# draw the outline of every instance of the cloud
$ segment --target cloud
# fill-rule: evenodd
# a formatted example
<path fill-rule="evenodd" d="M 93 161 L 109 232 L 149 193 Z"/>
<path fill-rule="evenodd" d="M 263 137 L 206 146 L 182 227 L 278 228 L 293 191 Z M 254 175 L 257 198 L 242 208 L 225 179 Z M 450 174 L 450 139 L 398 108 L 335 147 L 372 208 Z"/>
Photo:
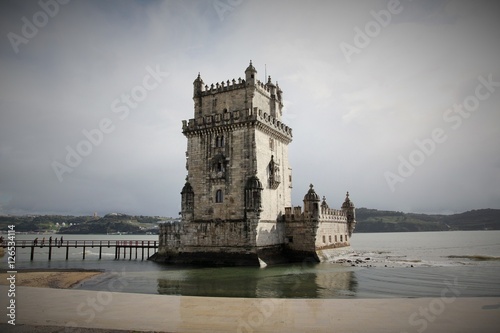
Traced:
<path fill-rule="evenodd" d="M 119 211 L 137 214 L 177 216 L 184 177 L 186 141 L 181 132 L 181 120 L 193 117 L 192 83 L 199 71 L 207 84 L 242 77 L 251 58 L 263 82 L 266 73 L 279 82 L 286 102 L 284 120 L 294 130 L 294 140 L 290 146 L 290 158 L 294 174 L 293 204 L 300 204 L 310 182 L 314 183 L 319 194 L 328 196 L 331 207 L 340 205 L 347 189 L 357 206 L 410 211 L 459 211 L 487 207 L 498 208 L 499 171 L 495 143 L 499 141 L 497 108 L 500 92 L 496 91 L 455 131 L 442 119 L 446 110 L 473 93 L 480 75 L 500 81 L 497 63 L 500 55 L 498 20 L 499 6 L 491 2 L 439 1 L 400 1 L 403 8 L 348 64 L 339 46 L 342 42 L 354 43 L 355 27 L 362 29 L 373 17 L 372 13 L 387 9 L 388 2 L 288 1 L 234 3 L 232 9 L 221 14 L 211 1 L 106 1 L 69 2 L 15 53 L 7 37 L 8 32 L 22 33 L 23 16 L 30 20 L 41 10 L 37 2 L 4 1 L 1 5 L 0 42 L 0 204 L 3 213 L 57 212 L 83 214 Z M 399 155 L 406 158 L 416 149 L 415 140 L 426 140 L 437 127 L 445 129 L 448 139 L 392 193 L 384 177 L 385 171 L 397 172 Z M 98 128 L 102 119 L 110 119 L 114 128 L 60 183 L 51 165 L 55 161 L 64 162 L 68 146 L 74 148 L 85 138 L 83 131 Z M 112 103 L 142 84 L 148 66 L 168 72 L 168 76 L 122 119 L 113 109 Z"/>

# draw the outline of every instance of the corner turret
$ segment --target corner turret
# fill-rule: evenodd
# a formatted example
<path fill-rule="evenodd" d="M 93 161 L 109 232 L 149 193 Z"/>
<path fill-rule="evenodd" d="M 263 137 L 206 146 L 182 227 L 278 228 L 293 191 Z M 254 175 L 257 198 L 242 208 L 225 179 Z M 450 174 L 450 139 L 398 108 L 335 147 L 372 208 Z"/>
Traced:
<path fill-rule="evenodd" d="M 355 228 L 356 221 L 355 216 L 355 207 L 353 203 L 349 198 L 349 191 L 348 193 L 347 191 L 345 200 L 342 206 L 342 211 L 344 211 L 346 215 L 347 219 L 349 238 L 352 234 Z"/>
<path fill-rule="evenodd" d="M 250 63 L 246 70 L 245 69 L 246 81 L 247 85 L 255 85 L 256 81 L 256 77 L 257 71 L 253 65 L 252 66 L 252 62 L 250 59 Z"/>
<path fill-rule="evenodd" d="M 276 94 L 276 85 L 273 84 L 271 80 L 271 76 L 268 76 L 268 82 L 266 83 L 266 87 L 268 88 L 271 95 L 272 96 Z"/>
<path fill-rule="evenodd" d="M 257 176 L 252 176 L 247 179 L 245 190 L 245 210 L 246 214 L 253 212 L 258 218 L 262 210 L 261 199 L 263 189 L 264 189 L 262 184 Z"/>
<path fill-rule="evenodd" d="M 186 181 L 186 182 L 181 192 L 181 214 L 182 218 L 186 220 L 190 220 L 193 218 L 194 204 L 194 194 L 193 189 L 189 181 Z"/>
<path fill-rule="evenodd" d="M 197 77 L 193 83 L 193 97 L 195 112 L 195 116 L 197 116 L 201 115 L 202 111 L 202 94 L 204 90 L 204 83 L 201 77 L 199 72 Z"/>
<path fill-rule="evenodd" d="M 193 83 L 193 97 L 197 97 L 200 96 L 203 91 L 204 82 L 203 81 L 201 78 L 200 74 L 199 72 L 197 77 Z"/>
<path fill-rule="evenodd" d="M 320 198 L 313 188 L 313 184 L 310 184 L 310 188 L 307 193 L 304 197 L 303 201 L 304 205 L 304 215 L 313 219 L 318 219 L 319 217 L 319 206 Z"/>

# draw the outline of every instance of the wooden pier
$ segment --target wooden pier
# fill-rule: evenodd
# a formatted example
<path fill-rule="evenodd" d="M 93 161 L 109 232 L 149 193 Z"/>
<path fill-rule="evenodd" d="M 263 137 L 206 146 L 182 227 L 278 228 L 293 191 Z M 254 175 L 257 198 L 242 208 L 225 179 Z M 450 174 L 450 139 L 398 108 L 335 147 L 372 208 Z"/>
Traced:
<path fill-rule="evenodd" d="M 148 259 L 150 256 L 150 249 L 153 255 L 158 247 L 158 241 L 140 240 L 71 240 L 44 242 L 37 242 L 26 240 L 16 240 L 16 256 L 18 255 L 17 250 L 19 248 L 30 248 L 30 260 L 33 261 L 35 256 L 35 250 L 38 249 L 48 248 L 48 260 L 52 260 L 52 255 L 54 251 L 60 251 L 65 249 L 65 259 L 69 260 L 69 252 L 70 248 L 82 248 L 82 259 L 86 260 L 86 248 L 99 248 L 99 260 L 102 259 L 102 252 L 103 248 L 114 248 L 114 260 L 126 259 L 130 260 L 134 259 L 137 260 L 140 252 L 140 260 Z M 5 240 L 0 246 L 7 249 L 7 243 Z"/>

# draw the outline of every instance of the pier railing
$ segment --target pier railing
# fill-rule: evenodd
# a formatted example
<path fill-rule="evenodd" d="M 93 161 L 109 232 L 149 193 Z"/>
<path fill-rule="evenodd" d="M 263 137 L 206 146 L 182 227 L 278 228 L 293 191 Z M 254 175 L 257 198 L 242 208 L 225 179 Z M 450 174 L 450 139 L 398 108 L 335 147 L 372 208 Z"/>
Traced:
<path fill-rule="evenodd" d="M 135 259 L 138 259 L 138 253 L 141 249 L 141 260 L 144 260 L 145 256 L 145 250 L 147 255 L 146 259 L 149 258 L 151 248 L 153 253 L 158 249 L 158 242 L 149 240 L 62 240 L 44 240 L 16 240 L 16 250 L 19 248 L 30 248 L 30 260 L 33 261 L 34 259 L 36 249 L 48 248 L 48 260 L 51 261 L 53 251 L 59 251 L 56 249 L 65 249 L 65 259 L 69 260 L 69 250 L 72 248 L 82 248 L 82 259 L 84 260 L 86 256 L 86 248 L 99 248 L 99 259 L 102 259 L 102 248 L 114 248 L 115 252 L 114 259 L 118 260 L 122 258 L 127 260 L 127 251 L 128 253 L 128 259 L 132 260 L 134 249 L 135 251 Z M 0 245 L 1 247 L 6 248 L 8 243 L 4 240 Z"/>

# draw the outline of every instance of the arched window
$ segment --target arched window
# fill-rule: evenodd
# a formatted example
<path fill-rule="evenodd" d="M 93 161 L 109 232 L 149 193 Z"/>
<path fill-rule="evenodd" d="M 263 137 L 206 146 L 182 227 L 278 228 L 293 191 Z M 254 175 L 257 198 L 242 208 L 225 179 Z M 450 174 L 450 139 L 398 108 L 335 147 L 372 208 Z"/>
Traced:
<path fill-rule="evenodd" d="M 223 201 L 223 196 L 222 189 L 221 191 L 220 189 L 216 191 L 216 197 L 215 199 L 216 203 L 222 203 Z"/>
<path fill-rule="evenodd" d="M 221 136 L 217 136 L 216 139 L 216 147 L 221 148 L 219 147 L 224 147 L 224 137 L 223 135 Z"/>

